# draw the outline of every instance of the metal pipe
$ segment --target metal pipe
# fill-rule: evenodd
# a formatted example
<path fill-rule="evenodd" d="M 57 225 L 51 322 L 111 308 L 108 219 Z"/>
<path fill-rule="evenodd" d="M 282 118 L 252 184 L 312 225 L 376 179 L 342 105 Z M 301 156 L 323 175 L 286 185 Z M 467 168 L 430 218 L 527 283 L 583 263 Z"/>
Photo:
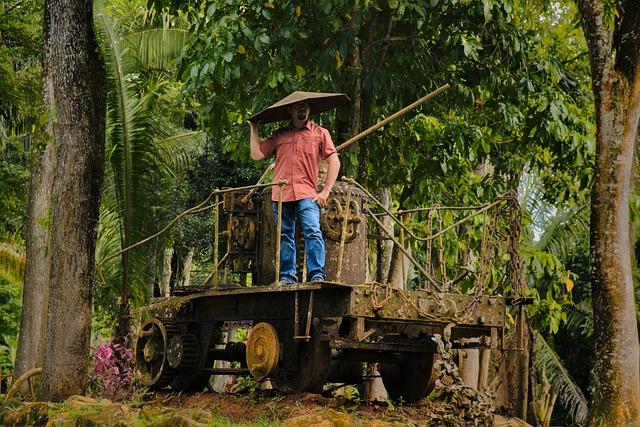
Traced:
<path fill-rule="evenodd" d="M 450 87 L 449 84 L 445 84 L 434 91 L 423 97 L 406 107 L 393 114 L 387 118 L 382 120 L 364 131 L 341 144 L 335 150 L 340 151 L 369 135 L 381 127 L 401 117 L 411 110 L 415 108 L 438 95 Z"/>
<path fill-rule="evenodd" d="M 283 186 L 282 181 L 279 181 L 278 208 L 277 233 L 275 261 L 275 282 L 280 282 L 280 260 L 281 244 L 282 222 L 282 188 Z"/>
<path fill-rule="evenodd" d="M 213 283 L 213 287 L 217 288 L 219 284 L 219 205 L 219 194 L 216 194 L 215 199 L 215 204 L 214 215 L 215 219 L 214 224 L 214 262 Z"/>
<path fill-rule="evenodd" d="M 439 286 L 437 282 L 431 277 L 429 275 L 419 263 L 408 253 L 404 247 L 402 247 L 396 238 L 384 228 L 383 224 L 374 216 L 367 206 L 366 210 L 370 217 L 376 222 L 378 226 L 393 242 L 414 265 L 420 271 L 427 281 L 431 282 L 437 292 L 439 291 Z"/>

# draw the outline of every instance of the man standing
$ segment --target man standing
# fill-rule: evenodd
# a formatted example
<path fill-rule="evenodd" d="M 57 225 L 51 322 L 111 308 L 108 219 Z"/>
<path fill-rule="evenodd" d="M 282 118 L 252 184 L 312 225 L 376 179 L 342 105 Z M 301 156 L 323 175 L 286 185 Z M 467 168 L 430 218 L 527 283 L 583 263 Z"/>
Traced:
<path fill-rule="evenodd" d="M 282 189 L 282 209 L 280 269 L 280 282 L 285 283 L 294 283 L 298 281 L 296 266 L 295 224 L 297 216 L 300 220 L 305 241 L 308 275 L 312 281 L 322 281 L 326 279 L 324 270 L 325 258 L 325 248 L 320 225 L 320 207 L 326 206 L 327 199 L 338 175 L 340 163 L 334 144 L 327 130 L 309 121 L 310 109 L 308 101 L 304 100 L 284 106 L 291 120 L 289 125 L 277 131 L 265 140 L 260 141 L 257 122 L 250 121 L 250 143 L 252 159 L 257 161 L 276 155 L 274 180 L 286 179 L 287 183 Z M 317 192 L 318 171 L 321 158 L 328 162 L 327 176 L 324 187 L 321 192 Z M 278 201 L 279 188 L 274 186 L 272 192 L 273 208 L 277 223 L 278 215 Z"/>

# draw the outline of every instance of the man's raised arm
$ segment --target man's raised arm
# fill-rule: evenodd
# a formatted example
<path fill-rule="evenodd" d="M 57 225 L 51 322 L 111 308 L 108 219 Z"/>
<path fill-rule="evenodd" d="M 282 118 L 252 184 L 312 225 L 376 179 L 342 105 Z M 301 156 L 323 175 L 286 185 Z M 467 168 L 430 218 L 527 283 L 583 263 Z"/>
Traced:
<path fill-rule="evenodd" d="M 266 156 L 265 156 L 260 149 L 260 141 L 258 127 L 257 123 L 249 121 L 250 131 L 250 142 L 251 156 L 254 161 L 264 160 Z"/>

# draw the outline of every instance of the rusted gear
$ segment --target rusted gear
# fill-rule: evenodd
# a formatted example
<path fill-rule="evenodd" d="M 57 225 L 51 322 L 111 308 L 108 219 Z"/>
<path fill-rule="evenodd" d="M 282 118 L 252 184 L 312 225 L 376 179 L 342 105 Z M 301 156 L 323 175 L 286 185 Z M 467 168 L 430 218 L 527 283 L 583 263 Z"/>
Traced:
<path fill-rule="evenodd" d="M 169 338 L 167 356 L 167 360 L 170 367 L 176 369 L 185 369 L 197 367 L 199 356 L 199 349 L 197 337 L 192 334 L 183 334 L 181 335 L 175 335 Z"/>
<path fill-rule="evenodd" d="M 155 318 L 150 318 L 140 327 L 134 348 L 135 352 L 136 375 L 140 378 L 141 383 L 146 386 L 153 389 L 159 389 L 168 385 L 173 377 L 173 373 L 166 360 L 168 340 L 167 332 L 164 324 L 159 320 Z"/>
<path fill-rule="evenodd" d="M 276 372 L 280 356 L 280 345 L 277 333 L 275 329 L 271 324 L 265 322 L 261 322 L 253 326 L 246 350 L 246 359 L 249 370 L 253 377 L 260 380 L 273 376 Z"/>
<path fill-rule="evenodd" d="M 395 400 L 402 400 L 408 403 L 415 402 L 427 396 L 433 389 L 435 385 L 434 365 L 436 355 L 433 353 L 406 353 L 401 356 L 401 363 L 396 364 L 392 363 L 379 363 L 379 370 L 386 390 L 387 390 L 389 397 Z"/>
<path fill-rule="evenodd" d="M 331 362 L 331 349 L 328 341 L 320 340 L 320 319 L 314 318 L 311 330 L 311 337 L 309 341 L 300 343 L 298 351 L 298 370 L 294 375 L 291 382 L 292 387 L 297 391 L 316 391 L 321 390 L 329 375 Z"/>
<path fill-rule="evenodd" d="M 347 213 L 346 203 L 335 197 L 328 199 L 326 212 L 321 217 L 320 222 L 323 233 L 329 238 L 337 242 L 341 241 L 344 217 Z M 347 223 L 346 234 L 344 238 L 344 242 L 350 242 L 356 239 L 358 235 L 358 224 L 363 221 L 360 210 L 360 206 L 357 201 L 352 199 L 349 203 L 349 215 L 347 218 Z"/>

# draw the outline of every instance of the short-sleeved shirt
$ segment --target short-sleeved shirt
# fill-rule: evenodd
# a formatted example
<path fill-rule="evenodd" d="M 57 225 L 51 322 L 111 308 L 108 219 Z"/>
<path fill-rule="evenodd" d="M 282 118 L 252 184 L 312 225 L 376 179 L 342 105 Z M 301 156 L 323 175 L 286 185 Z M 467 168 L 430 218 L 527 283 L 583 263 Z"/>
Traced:
<path fill-rule="evenodd" d="M 294 201 L 316 196 L 319 166 L 320 160 L 325 159 L 336 152 L 331 136 L 327 130 L 307 120 L 303 127 L 299 130 L 290 125 L 275 132 L 260 144 L 260 149 L 265 157 L 276 155 L 274 182 L 282 179 L 287 180 L 288 184 L 283 186 L 282 197 L 283 202 Z M 272 192 L 272 200 L 277 201 L 279 191 L 278 186 L 274 186 Z"/>

